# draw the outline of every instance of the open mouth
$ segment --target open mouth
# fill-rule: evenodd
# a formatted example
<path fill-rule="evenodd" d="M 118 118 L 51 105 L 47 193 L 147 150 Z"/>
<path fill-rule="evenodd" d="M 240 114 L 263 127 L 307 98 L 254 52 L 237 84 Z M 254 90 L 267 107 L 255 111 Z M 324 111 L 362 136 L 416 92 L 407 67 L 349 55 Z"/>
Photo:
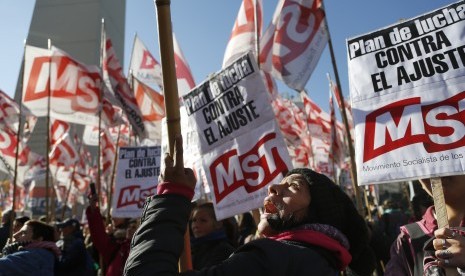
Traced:
<path fill-rule="evenodd" d="M 264 209 L 265 213 L 270 214 L 275 214 L 279 212 L 279 210 L 277 206 L 271 201 L 267 200 L 264 204 Z"/>

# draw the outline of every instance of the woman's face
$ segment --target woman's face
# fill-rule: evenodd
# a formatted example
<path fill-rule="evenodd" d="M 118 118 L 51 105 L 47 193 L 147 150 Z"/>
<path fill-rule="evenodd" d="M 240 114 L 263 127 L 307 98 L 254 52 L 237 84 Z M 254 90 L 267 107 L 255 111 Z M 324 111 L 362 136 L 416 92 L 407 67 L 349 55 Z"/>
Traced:
<path fill-rule="evenodd" d="M 218 222 L 216 220 L 209 211 L 203 208 L 199 208 L 194 211 L 192 216 L 191 225 L 191 229 L 194 237 L 197 238 L 202 237 L 211 233 L 219 228 L 218 226 Z"/>
<path fill-rule="evenodd" d="M 273 184 L 268 187 L 268 195 L 264 200 L 264 212 L 261 217 L 261 220 L 258 226 L 258 231 L 266 236 L 277 234 L 280 230 L 273 223 L 275 220 L 280 227 L 289 227 L 299 223 L 307 216 L 308 211 L 308 207 L 311 201 L 311 198 L 308 184 L 303 176 L 299 174 L 292 174 L 283 179 L 280 184 Z"/>
<path fill-rule="evenodd" d="M 23 242 L 34 241 L 33 236 L 33 231 L 32 227 L 27 224 L 25 224 L 20 230 L 13 235 L 14 240 L 18 242 Z"/>

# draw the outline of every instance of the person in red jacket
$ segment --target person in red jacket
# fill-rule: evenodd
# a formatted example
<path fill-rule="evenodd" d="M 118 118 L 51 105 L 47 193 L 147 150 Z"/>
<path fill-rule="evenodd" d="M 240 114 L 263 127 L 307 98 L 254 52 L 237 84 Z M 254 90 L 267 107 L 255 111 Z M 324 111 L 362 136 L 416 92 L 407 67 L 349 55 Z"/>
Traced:
<path fill-rule="evenodd" d="M 131 221 L 127 226 L 125 239 L 116 239 L 105 231 L 104 220 L 100 212 L 98 205 L 98 196 L 92 193 L 89 197 L 89 205 L 86 210 L 86 214 L 91 238 L 94 246 L 103 258 L 103 264 L 105 268 L 105 276 L 118 276 L 123 275 L 124 266 L 129 254 L 131 240 L 137 228 L 137 221 Z"/>

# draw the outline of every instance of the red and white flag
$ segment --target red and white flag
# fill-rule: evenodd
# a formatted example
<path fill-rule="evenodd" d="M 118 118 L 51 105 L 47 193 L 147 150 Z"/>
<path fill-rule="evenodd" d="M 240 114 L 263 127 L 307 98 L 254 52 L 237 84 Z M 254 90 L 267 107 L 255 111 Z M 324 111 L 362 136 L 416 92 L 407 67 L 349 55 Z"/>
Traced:
<path fill-rule="evenodd" d="M 322 0 L 281 0 L 278 4 L 272 22 L 261 39 L 260 44 L 260 63 L 263 70 L 269 72 L 276 78 L 281 80 L 290 87 L 298 91 L 303 90 L 315 67 L 327 43 L 328 39 L 327 31 L 324 22 L 325 13 L 322 7 Z"/>
<path fill-rule="evenodd" d="M 329 96 L 330 112 L 331 128 L 330 153 L 330 157 L 334 165 L 340 168 L 344 162 L 345 156 L 345 152 L 344 145 L 342 137 L 343 137 L 342 132 L 342 126 L 338 127 L 338 123 L 336 118 L 332 94 L 330 89 Z"/>
<path fill-rule="evenodd" d="M 258 45 L 257 38 L 260 38 L 263 24 L 262 7 L 262 0 L 243 0 L 236 19 L 229 42 L 226 48 L 222 67 L 225 67 L 235 60 L 249 51 L 252 51 L 256 57 L 257 55 L 257 47 Z"/>
<path fill-rule="evenodd" d="M 147 136 L 144 124 L 143 123 L 143 117 L 138 105 L 134 92 L 130 88 L 127 79 L 124 75 L 121 65 L 111 42 L 110 38 L 106 36 L 104 31 L 105 45 L 103 53 L 103 76 L 108 88 L 115 97 L 127 116 L 136 134 L 142 139 Z"/>
<path fill-rule="evenodd" d="M 84 194 L 87 190 L 90 183 L 94 180 L 92 179 L 93 173 L 93 169 L 91 165 L 90 153 L 85 146 L 81 140 L 75 134 L 75 143 L 78 148 L 78 158 L 74 168 L 73 177 L 73 182 L 74 186 L 78 191 L 79 193 Z"/>
<path fill-rule="evenodd" d="M 181 97 L 186 94 L 195 87 L 195 82 L 193 77 L 189 66 L 178 43 L 174 33 L 173 34 L 173 45 L 175 62 L 176 70 L 177 82 L 179 97 Z"/>
<path fill-rule="evenodd" d="M 344 107 L 347 118 L 351 136 L 352 142 L 353 144 L 354 142 L 354 125 L 353 120 L 352 109 L 350 103 L 346 100 L 344 98 L 343 103 L 344 101 Z M 330 78 L 329 80 L 330 88 L 335 98 L 338 105 L 340 111 L 342 112 L 342 100 L 339 93 L 339 88 L 336 83 L 334 83 Z M 345 124 L 344 126 L 344 131 L 345 129 Z M 344 132 L 345 136 L 346 132 Z"/>
<path fill-rule="evenodd" d="M 100 69 L 96 66 L 90 66 L 82 64 L 74 59 L 63 51 L 55 47 L 50 50 L 43 49 L 27 45 L 25 51 L 24 81 L 22 102 L 37 116 L 47 116 L 48 108 L 50 109 L 50 117 L 74 123 L 96 125 L 98 124 L 98 114 L 101 94 L 101 85 L 102 79 L 100 73 Z M 50 95 L 50 108 L 47 100 Z"/>
<path fill-rule="evenodd" d="M 134 77 L 133 80 L 133 87 L 135 94 L 137 102 L 142 113 L 147 134 L 147 138 L 152 141 L 161 140 L 161 120 L 165 117 L 164 96 L 162 95 Z"/>
<path fill-rule="evenodd" d="M 102 176 L 105 177 L 109 176 L 112 174 L 114 161 L 116 152 L 116 148 L 115 143 L 107 130 L 102 131 L 101 153 L 101 161 L 100 161 L 102 165 Z"/>
<path fill-rule="evenodd" d="M 50 149 L 49 158 L 50 164 L 61 165 L 65 166 L 67 168 L 71 168 L 78 159 L 78 152 L 74 143 L 72 137 L 70 133 L 71 127 L 69 123 L 56 119 L 52 119 L 50 129 Z"/>
<path fill-rule="evenodd" d="M 163 85 L 162 70 L 161 65 L 153 56 L 149 51 L 145 45 L 141 40 L 136 33 L 134 40 L 133 49 L 129 69 L 133 76 L 145 83 L 150 85 L 154 84 L 158 85 L 163 90 Z"/>
<path fill-rule="evenodd" d="M 124 123 L 113 126 L 106 127 L 113 140 L 113 141 L 117 141 L 119 136 L 118 146 L 125 146 L 129 145 L 131 137 L 134 137 L 133 133 L 130 127 L 127 117 L 123 113 L 120 120 Z M 84 130 L 83 137 L 83 144 L 91 146 L 98 146 L 99 142 L 98 143 L 99 131 L 98 127 L 87 126 Z"/>
<path fill-rule="evenodd" d="M 330 152 L 331 130 L 331 115 L 324 111 L 305 93 L 300 93 L 303 101 L 306 118 L 309 134 L 312 138 L 313 164 L 313 169 L 330 177 L 333 177 L 333 167 L 330 161 Z"/>
<path fill-rule="evenodd" d="M 280 128 L 286 143 L 294 167 L 311 167 L 312 151 L 311 137 L 308 132 L 306 120 L 302 110 L 295 104 L 291 101 L 283 98 L 278 95 L 273 99 L 272 105 Z"/>
<path fill-rule="evenodd" d="M 122 117 L 122 109 L 119 107 L 114 105 L 109 101 L 105 98 L 103 98 L 102 101 L 102 110 L 101 117 L 102 115 L 102 120 L 107 127 L 112 127 L 117 126 L 124 123 L 124 121 Z"/>
<path fill-rule="evenodd" d="M 16 132 L 18 131 L 19 119 L 20 112 L 18 104 L 10 97 L 4 92 L 0 89 L 0 125 L 3 129 L 5 126 Z M 26 143 L 30 135 L 34 128 L 37 121 L 37 117 L 33 115 L 29 109 L 23 105 L 21 111 L 23 118 L 25 118 L 23 133 L 23 142 Z"/>
<path fill-rule="evenodd" d="M 17 181 L 21 186 L 24 181 L 33 178 L 38 178 L 40 174 L 44 172 L 45 166 L 44 157 L 31 151 L 29 147 L 22 141 L 18 142 L 16 132 L 5 126 L 0 133 L 0 162 L 2 165 L 0 169 L 6 173 L 13 175 L 15 168 L 16 153 L 17 145 L 19 145 L 19 149 L 17 173 Z"/>

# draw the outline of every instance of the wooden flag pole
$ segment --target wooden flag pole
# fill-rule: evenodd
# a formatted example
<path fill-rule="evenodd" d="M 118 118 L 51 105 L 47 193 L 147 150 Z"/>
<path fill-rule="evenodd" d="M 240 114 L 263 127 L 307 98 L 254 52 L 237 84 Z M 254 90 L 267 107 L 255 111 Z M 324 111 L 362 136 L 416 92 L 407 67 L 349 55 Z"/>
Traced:
<path fill-rule="evenodd" d="M 160 53 L 162 69 L 165 104 L 168 139 L 168 146 L 170 155 L 174 156 L 174 143 L 176 135 L 180 135 L 181 133 L 179 101 L 174 56 L 172 31 L 170 5 L 170 0 L 155 0 L 157 13 L 158 30 L 159 38 Z M 187 226 L 184 238 L 184 250 L 180 258 L 179 266 L 181 272 L 187 271 L 192 269 L 192 262 L 190 252 L 190 240 L 189 229 Z"/>
<path fill-rule="evenodd" d="M 50 176 L 49 170 L 50 166 L 50 144 L 51 140 L 50 133 L 50 116 L 51 94 L 51 80 L 50 82 L 51 74 L 51 61 L 50 59 L 49 68 L 49 79 L 47 87 L 48 89 L 47 105 L 46 128 L 47 133 L 46 156 L 46 164 L 45 187 L 45 209 L 46 223 L 50 222 L 49 190 L 50 190 L 49 178 Z M 51 41 L 52 40 L 48 39 L 48 49 L 51 50 Z"/>
<path fill-rule="evenodd" d="M 255 34 L 255 46 L 257 63 L 259 70 L 260 68 L 260 63 L 259 59 L 260 49 L 260 45 L 259 41 L 260 37 L 259 31 L 258 10 L 258 1 L 260 0 L 253 0 L 254 12 L 254 16 Z"/>
<path fill-rule="evenodd" d="M 61 221 L 64 221 L 65 219 L 66 209 L 67 205 L 70 195 L 72 187 L 72 186 L 74 183 L 75 172 L 78 161 L 75 161 L 74 165 L 73 166 L 73 170 L 71 176 L 71 177 L 69 180 L 69 186 L 66 191 L 65 199 L 63 201 L 63 206 L 61 212 Z"/>
<path fill-rule="evenodd" d="M 440 177 L 434 177 L 430 179 L 430 180 L 435 209 L 436 216 L 438 227 L 439 228 L 448 227 L 449 225 L 447 212 L 445 202 L 443 190 L 442 185 L 442 181 Z"/>
<path fill-rule="evenodd" d="M 116 139 L 115 148 L 115 153 L 113 161 L 113 167 L 112 169 L 111 180 L 109 184 L 108 190 L 108 194 L 107 199 L 108 197 L 107 210 L 107 224 L 111 223 L 110 222 L 111 213 L 111 209 L 113 197 L 114 186 L 116 171 L 116 166 L 118 159 L 119 144 L 121 133 L 120 135 L 121 131 L 122 123 L 118 128 L 117 141 Z"/>
<path fill-rule="evenodd" d="M 18 168 L 19 150 L 20 143 L 22 132 L 21 133 L 23 121 L 22 120 L 22 103 L 23 93 L 24 73 L 21 79 L 21 87 L 20 85 L 21 93 L 21 97 L 18 104 L 19 108 L 18 126 L 16 138 L 17 139 L 15 155 L 15 163 L 13 179 L 13 193 L 12 206 L 9 221 L 13 222 L 15 215 L 16 196 L 17 186 L 17 172 Z M 9 236 L 9 240 L 12 241 L 12 239 L 14 228 L 13 230 L 14 223 L 10 223 Z"/>
<path fill-rule="evenodd" d="M 327 22 L 327 16 L 325 11 L 324 21 L 328 35 L 328 44 L 330 52 L 336 83 L 338 87 L 337 91 L 341 101 L 340 111 L 346 131 L 346 136 L 348 141 L 348 145 L 350 157 L 350 166 L 351 178 L 355 196 L 356 204 L 359 214 L 364 215 L 364 211 L 360 194 L 357 181 L 357 173 L 355 159 L 355 154 L 349 127 L 347 116 L 345 110 L 344 98 L 342 94 L 342 89 L 340 83 L 337 66 L 333 49 L 332 42 L 329 30 L 329 26 Z M 322 5 L 323 7 L 323 0 L 321 0 Z"/>
<path fill-rule="evenodd" d="M 96 187 L 98 199 L 99 206 L 102 206 L 102 198 L 99 196 L 102 190 L 101 185 L 102 187 L 101 178 L 102 173 L 101 166 L 101 144 L 102 122 L 103 101 L 104 95 L 105 83 L 103 79 L 103 71 L 102 72 L 102 81 L 100 85 L 100 96 L 99 103 L 100 107 L 98 113 L 98 139 L 97 162 L 97 172 Z M 104 60 L 103 53 L 104 55 L 106 39 L 104 30 L 105 22 L 103 17 L 101 20 L 100 47 L 100 67 L 103 70 L 103 66 Z M 111 205 L 107 205 L 108 213 L 106 219 L 108 225 L 109 217 L 110 213 L 109 210 Z"/>

